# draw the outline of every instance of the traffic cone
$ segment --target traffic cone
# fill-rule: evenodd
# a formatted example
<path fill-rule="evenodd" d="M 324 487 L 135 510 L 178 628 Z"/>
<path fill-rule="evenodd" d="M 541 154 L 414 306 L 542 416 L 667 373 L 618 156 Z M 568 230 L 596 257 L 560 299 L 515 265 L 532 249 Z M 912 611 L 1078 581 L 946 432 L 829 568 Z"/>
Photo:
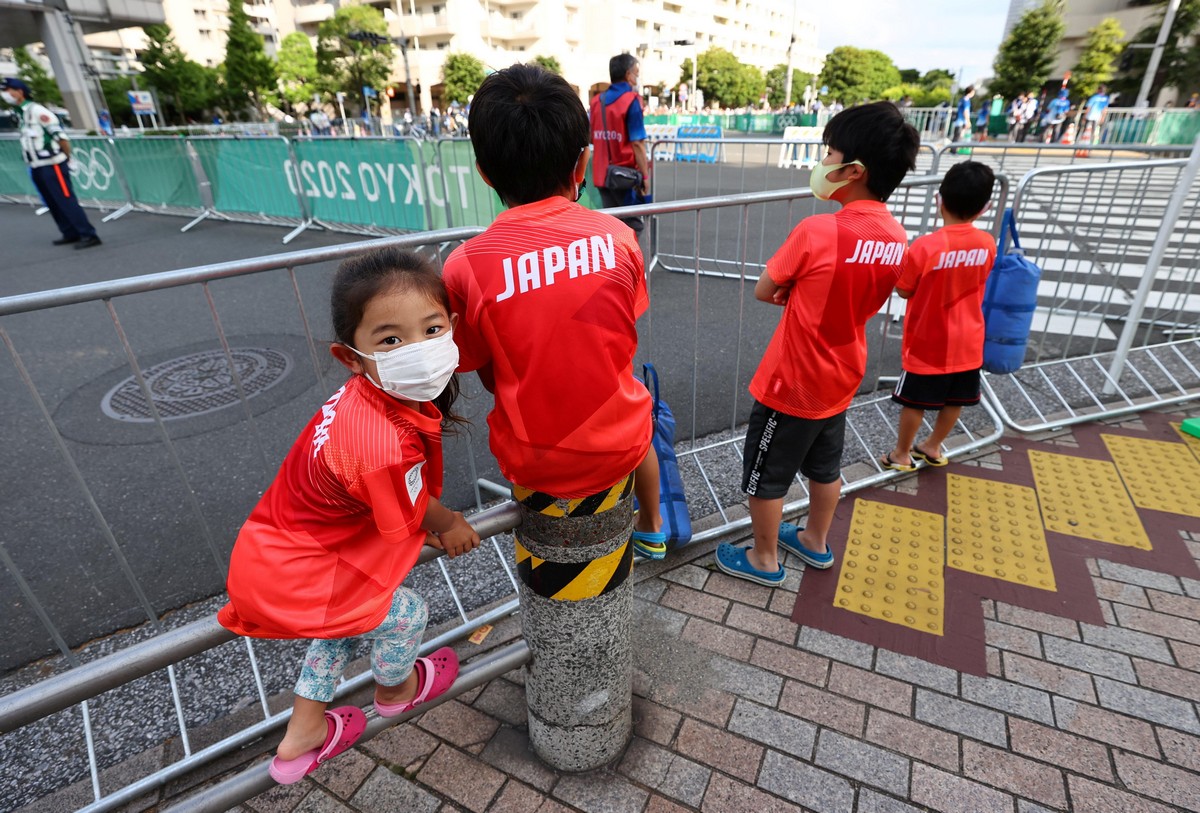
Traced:
<path fill-rule="evenodd" d="M 1082 142 L 1090 143 L 1091 137 L 1091 125 L 1089 124 L 1085 129 L 1083 135 Z M 1090 150 L 1086 149 L 1077 149 L 1074 154 L 1077 157 L 1085 158 L 1090 156 Z"/>
<path fill-rule="evenodd" d="M 1064 131 L 1063 135 L 1060 141 L 1061 144 L 1070 145 L 1075 143 L 1076 131 L 1076 126 L 1074 123 L 1070 123 Z"/>

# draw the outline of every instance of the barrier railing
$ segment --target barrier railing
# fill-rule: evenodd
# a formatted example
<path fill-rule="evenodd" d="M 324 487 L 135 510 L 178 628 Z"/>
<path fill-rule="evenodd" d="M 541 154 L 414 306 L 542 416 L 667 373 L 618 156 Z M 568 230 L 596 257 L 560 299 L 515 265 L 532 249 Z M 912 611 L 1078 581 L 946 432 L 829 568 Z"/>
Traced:
<path fill-rule="evenodd" d="M 989 141 L 985 142 L 960 142 L 944 144 L 936 149 L 931 171 L 943 172 L 956 162 L 970 160 L 986 162 L 996 169 L 1017 177 L 1042 166 L 1093 165 L 1102 162 L 1178 157 L 1185 157 L 1192 151 L 1189 146 L 1129 144 L 1074 145 Z"/>
<path fill-rule="evenodd" d="M 808 177 L 799 178 L 797 169 L 751 171 L 743 165 L 741 173 L 730 173 L 732 178 L 748 184 L 758 181 L 796 190 L 796 194 L 777 199 L 755 211 L 755 216 L 750 223 L 732 222 L 720 213 L 712 219 L 711 229 L 696 235 L 671 217 L 659 216 L 652 230 L 649 266 L 674 271 L 692 272 L 691 259 L 697 257 L 696 267 L 701 274 L 738 278 L 743 263 L 757 276 L 779 243 L 765 239 L 767 234 L 786 233 L 802 219 L 822 211 L 834 211 L 836 205 L 819 202 L 807 187 Z M 934 194 L 941 178 L 937 174 L 906 177 L 888 202 L 890 210 L 912 235 L 924 233 L 938 220 Z M 1009 180 L 1005 174 L 998 173 L 992 204 L 991 226 L 998 236 L 1001 215 L 1008 199 Z M 660 184 L 680 181 L 687 176 L 678 172 L 664 173 L 656 172 L 655 193 L 657 198 Z M 697 197 L 705 184 L 721 183 L 722 178 L 701 178 L 698 174 L 694 179 Z M 757 232 L 759 238 L 754 246 L 746 247 L 743 242 Z M 681 197 L 681 193 L 668 191 L 664 198 Z"/>
<path fill-rule="evenodd" d="M 450 246 L 480 230 L 465 228 L 209 266 L 0 300 L 0 336 L 14 365 L 0 372 L 7 394 L 27 393 L 32 409 L 17 407 L 10 416 L 16 439 L 50 437 L 20 448 L 22 481 L 38 480 L 37 472 L 64 468 L 79 499 L 60 493 L 48 541 L 31 536 L 26 513 L 42 515 L 45 505 L 17 506 L 0 533 L 0 558 L 24 599 L 13 626 L 41 633 L 42 640 L 10 636 L 6 656 L 17 666 L 55 640 L 66 667 L 86 668 L 72 647 L 108 629 L 79 621 L 113 618 L 99 608 L 124 607 L 116 626 L 144 625 L 143 634 L 172 635 L 161 616 L 179 602 L 219 592 L 232 536 L 300 426 L 332 388 L 336 369 L 321 361 L 307 299 L 325 292 L 324 277 L 297 273 L 381 245 Z M 0 740 L 0 757 L 23 784 L 0 786 L 10 798 L 29 801 L 30 788 L 44 787 L 48 772 L 93 777 L 95 811 L 112 809 L 276 728 L 284 719 L 270 714 L 270 697 L 290 687 L 297 649 L 283 642 L 228 642 L 208 619 L 220 600 L 196 608 L 204 622 L 163 640 L 168 650 L 207 660 L 177 663 L 154 644 L 93 669 L 46 680 L 31 672 L 29 694 L 0 697 L 0 726 L 27 725 Z M 679 420 L 681 461 L 694 516 L 715 518 L 699 539 L 741 530 L 738 452 L 749 403 L 745 382 L 772 325 L 745 300 L 753 282 L 744 269 L 738 279 L 660 274 L 650 276 L 652 308 L 646 322 L 642 354 L 657 363 Z M 436 620 L 462 616 L 456 634 L 512 609 L 510 556 L 493 541 L 491 548 L 448 566 L 440 559 L 413 572 Z M 895 408 L 885 399 L 868 396 L 851 411 L 845 474 L 847 491 L 896 475 L 879 469 L 876 453 L 894 442 Z M 690 215 L 699 231 L 723 209 L 727 220 L 752 221 L 755 208 L 806 194 L 795 189 L 698 201 L 667 202 L 628 210 L 631 214 Z M 115 792 L 99 792 L 105 767 L 169 739 L 181 744 L 179 759 Z M 475 476 L 497 479 L 492 462 L 475 456 L 478 436 L 447 440 L 447 500 L 468 502 L 462 486 Z M 177 420 L 192 384 L 224 379 L 228 408 L 200 413 L 199 423 Z M 96 583 L 71 587 L 46 571 L 42 551 L 72 539 L 72 557 Z M 955 456 L 993 441 L 1000 428 L 982 409 L 967 418 L 950 441 Z M 23 747 L 31 738 L 63 737 L 62 726 L 77 727 L 84 748 L 64 748 L 54 767 Z M 55 343 L 56 370 L 84 400 L 72 401 L 35 361 L 47 335 L 75 336 L 80 348 Z M 247 704 L 260 709 L 239 733 L 212 742 L 202 725 Z M 128 362 L 79 389 L 79 372 L 93 369 L 96 354 Z M 137 704 L 101 695 L 105 687 L 139 677 Z M 204 355 L 201 379 L 176 365 L 181 353 Z M 288 356 L 274 367 L 291 371 L 273 390 L 266 380 L 272 353 Z M 171 567 L 164 568 L 149 553 L 161 540 L 171 540 Z M 96 400 L 125 417 L 97 428 Z M 481 435 L 487 396 L 468 398 Z M 107 491 L 113 464 L 125 472 L 117 495 Z M 798 483 L 788 512 L 802 511 L 808 498 Z M 260 767 L 234 783 L 260 789 Z M 111 708 L 121 708 L 121 734 L 113 744 Z M 730 351 L 712 355 L 713 337 L 723 332 Z M 106 443 L 102 461 L 87 452 L 91 443 Z M 198 717 L 196 691 L 210 698 Z M 207 387 L 205 411 L 221 393 Z M 464 577 L 473 585 L 469 596 L 455 586 Z M 773 244 L 783 241 L 785 230 L 765 235 Z M 230 680 L 219 664 L 230 664 L 237 677 Z M 220 500 L 200 499 L 218 490 Z"/>
<path fill-rule="evenodd" d="M 1020 228 L 1025 253 L 1044 270 L 1024 368 L 1009 376 L 985 376 L 985 386 L 1008 426 L 1026 433 L 1193 399 L 1200 390 L 1200 354 L 1195 345 L 1200 326 L 1200 239 L 1200 188 L 1195 181 L 1200 150 L 1189 160 L 1129 162 L 1095 166 L 1042 167 L 1025 175 L 1016 191 L 1013 208 Z"/>
<path fill-rule="evenodd" d="M 305 197 L 300 194 L 294 171 L 295 161 L 290 142 L 283 137 L 237 138 L 187 138 L 187 143 L 196 156 L 211 195 L 210 214 L 229 220 L 297 226 L 282 241 L 287 244 L 310 224 Z"/>

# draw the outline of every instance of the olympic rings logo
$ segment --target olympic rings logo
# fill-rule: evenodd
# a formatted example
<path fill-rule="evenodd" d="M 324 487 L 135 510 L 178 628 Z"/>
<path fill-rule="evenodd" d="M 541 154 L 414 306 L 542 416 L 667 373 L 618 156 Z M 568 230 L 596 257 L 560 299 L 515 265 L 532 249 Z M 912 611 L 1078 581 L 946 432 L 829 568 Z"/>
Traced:
<path fill-rule="evenodd" d="M 90 190 L 98 193 L 107 191 L 115 174 L 115 169 L 111 158 L 102 147 L 77 147 L 72 152 L 72 158 L 75 166 L 72 172 L 72 181 L 81 190 Z"/>

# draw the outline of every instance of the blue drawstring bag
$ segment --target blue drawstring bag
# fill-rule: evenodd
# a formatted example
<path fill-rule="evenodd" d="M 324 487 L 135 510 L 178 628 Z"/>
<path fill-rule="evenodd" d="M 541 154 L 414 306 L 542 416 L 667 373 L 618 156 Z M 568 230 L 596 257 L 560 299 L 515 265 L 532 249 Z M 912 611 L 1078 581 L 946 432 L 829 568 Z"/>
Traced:
<path fill-rule="evenodd" d="M 666 534 L 668 548 L 672 549 L 684 546 L 692 540 L 692 530 L 684 488 L 674 447 L 675 431 L 675 419 L 668 405 L 660 396 L 658 374 L 653 364 L 643 364 L 643 382 L 653 396 L 653 431 L 652 446 L 659 462 L 660 510 L 663 521 L 662 531 Z"/>
<path fill-rule="evenodd" d="M 993 268 L 987 279 L 982 307 L 985 324 L 985 336 L 983 358 L 983 369 L 992 374 L 1010 374 L 1019 369 L 1023 363 L 1033 316 L 1037 303 L 1038 284 L 1041 276 L 1040 268 L 1025 257 L 1019 241 L 1011 208 L 1006 210 L 1002 224 L 1000 245 Z M 1007 237 L 1011 237 L 1012 247 L 1006 251 Z"/>

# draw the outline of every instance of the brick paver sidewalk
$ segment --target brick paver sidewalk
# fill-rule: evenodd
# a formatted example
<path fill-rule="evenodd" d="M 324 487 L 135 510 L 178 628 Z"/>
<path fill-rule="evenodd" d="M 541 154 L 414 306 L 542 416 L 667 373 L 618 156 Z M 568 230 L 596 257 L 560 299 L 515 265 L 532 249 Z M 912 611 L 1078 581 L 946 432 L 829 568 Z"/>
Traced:
<path fill-rule="evenodd" d="M 791 561 L 789 582 L 775 590 L 733 579 L 712 569 L 712 546 L 675 552 L 666 562 L 640 568 L 636 605 L 635 738 L 619 764 L 589 775 L 560 775 L 544 767 L 528 750 L 521 671 L 448 702 L 334 760 L 300 785 L 268 791 L 245 806 L 252 811 L 510 811 L 514 813 L 667 813 L 671 811 L 755 811 L 1011 813 L 1070 810 L 1086 813 L 1152 813 L 1200 808 L 1200 580 L 1092 558 L 1086 561 L 1106 626 L 1090 624 L 982 598 L 987 676 L 972 675 L 791 621 L 802 579 L 836 578 L 831 574 L 804 572 Z M 998 454 L 955 466 L 960 472 L 997 468 Z M 1190 555 L 1200 561 L 1200 537 L 1181 532 Z M 921 480 L 909 478 L 894 488 L 903 493 L 919 492 Z"/>

